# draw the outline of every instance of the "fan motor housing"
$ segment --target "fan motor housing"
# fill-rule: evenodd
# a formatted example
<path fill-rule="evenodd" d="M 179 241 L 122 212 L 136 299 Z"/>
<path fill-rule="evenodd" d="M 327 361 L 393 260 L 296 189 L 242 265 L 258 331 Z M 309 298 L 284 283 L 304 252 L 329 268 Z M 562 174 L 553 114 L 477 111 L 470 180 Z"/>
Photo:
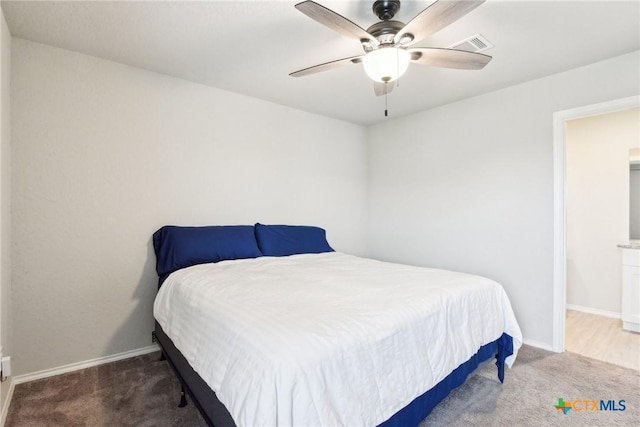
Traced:
<path fill-rule="evenodd" d="M 366 31 L 370 34 L 374 36 L 381 44 L 393 43 L 394 36 L 403 28 L 404 28 L 405 24 L 399 21 L 389 20 L 376 23 L 369 27 Z"/>

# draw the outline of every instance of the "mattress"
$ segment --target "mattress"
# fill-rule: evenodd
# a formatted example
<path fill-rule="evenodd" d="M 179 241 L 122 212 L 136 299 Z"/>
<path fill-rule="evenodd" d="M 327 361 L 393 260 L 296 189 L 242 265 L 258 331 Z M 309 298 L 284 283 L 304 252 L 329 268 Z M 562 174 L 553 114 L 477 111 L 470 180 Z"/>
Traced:
<path fill-rule="evenodd" d="M 496 340 L 505 333 L 513 338 L 514 354 L 505 360 L 508 366 L 512 365 L 522 341 L 521 333 L 504 289 L 494 281 L 474 275 L 388 263 L 333 252 L 327 253 L 237 260 L 193 266 L 172 273 L 161 287 L 154 305 L 154 317 L 192 367 L 205 381 L 229 411 L 237 425 L 377 425 L 385 421 L 473 356 L 481 346 Z"/>

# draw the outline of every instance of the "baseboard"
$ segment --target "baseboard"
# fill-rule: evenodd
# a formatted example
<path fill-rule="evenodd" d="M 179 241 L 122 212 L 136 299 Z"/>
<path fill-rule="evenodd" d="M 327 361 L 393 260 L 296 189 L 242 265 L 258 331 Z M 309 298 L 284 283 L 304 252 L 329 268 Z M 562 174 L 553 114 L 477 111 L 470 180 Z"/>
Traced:
<path fill-rule="evenodd" d="M 597 315 L 608 317 L 610 318 L 621 319 L 621 313 L 614 312 L 598 309 L 570 304 L 566 304 L 566 309 L 587 313 Z"/>
<path fill-rule="evenodd" d="M 553 351 L 553 349 L 551 345 L 533 340 L 525 339 L 523 339 L 523 344 L 524 344 L 535 347 L 545 350 L 549 351 Z"/>
<path fill-rule="evenodd" d="M 0 414 L 0 427 L 4 427 L 6 420 L 8 412 L 9 407 L 15 387 L 15 382 L 13 378 L 9 377 L 8 379 L 9 383 L 9 389 L 5 398 L 5 402 L 2 402 L 2 406 L 0 409 L 1 413 Z"/>
<path fill-rule="evenodd" d="M 15 376 L 13 379 L 13 384 L 19 384 L 49 377 L 75 371 L 108 363 L 129 358 L 154 352 L 160 350 L 159 345 L 155 344 L 154 345 L 138 349 L 128 351 L 112 355 L 75 363 L 22 375 Z"/>

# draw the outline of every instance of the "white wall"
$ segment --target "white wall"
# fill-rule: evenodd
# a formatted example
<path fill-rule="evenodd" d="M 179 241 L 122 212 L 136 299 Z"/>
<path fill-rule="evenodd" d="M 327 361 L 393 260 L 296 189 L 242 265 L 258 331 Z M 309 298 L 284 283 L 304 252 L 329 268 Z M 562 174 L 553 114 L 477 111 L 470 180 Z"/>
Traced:
<path fill-rule="evenodd" d="M 5 20 L 3 13 L 0 9 L 0 313 L 0 344 L 4 355 L 11 356 L 13 351 L 12 323 L 11 260 L 11 172 L 10 132 L 10 92 L 11 48 L 12 38 Z M 0 383 L 0 415 L 5 411 L 5 400 L 9 392 L 11 378 L 9 382 Z"/>
<path fill-rule="evenodd" d="M 14 38 L 12 46 L 12 145 L 13 273 L 14 371 L 19 375 L 150 345 L 151 307 L 155 291 L 154 258 L 149 235 L 163 224 L 219 224 L 265 222 L 318 224 L 327 228 L 330 242 L 338 250 L 365 255 L 365 236 L 374 257 L 420 265 L 442 267 L 482 274 L 504 283 L 528 341 L 551 345 L 553 242 L 552 112 L 638 94 L 639 56 L 638 52 L 381 124 L 369 129 L 99 59 Z"/>
<path fill-rule="evenodd" d="M 565 136 L 566 154 L 567 256 L 567 304 L 584 308 L 620 314 L 621 310 L 621 249 L 615 246 L 629 239 L 630 201 L 630 174 L 629 169 L 630 149 L 640 147 L 640 107 L 628 110 L 580 119 L 567 121 Z"/>
<path fill-rule="evenodd" d="M 255 222 L 315 224 L 327 228 L 329 242 L 338 250 L 363 255 L 365 238 L 366 132 L 362 127 L 76 53 L 14 38 L 12 64 L 13 278 L 15 374 L 28 373 L 151 345 L 152 303 L 156 291 L 155 258 L 151 246 L 151 233 L 164 224 L 251 224 Z"/>
<path fill-rule="evenodd" d="M 375 258 L 477 273 L 501 282 L 509 295 L 526 340 L 552 347 L 553 249 L 553 112 L 640 94 L 640 53 L 636 52 L 608 60 L 391 121 L 369 128 L 368 234 L 370 254 Z"/>

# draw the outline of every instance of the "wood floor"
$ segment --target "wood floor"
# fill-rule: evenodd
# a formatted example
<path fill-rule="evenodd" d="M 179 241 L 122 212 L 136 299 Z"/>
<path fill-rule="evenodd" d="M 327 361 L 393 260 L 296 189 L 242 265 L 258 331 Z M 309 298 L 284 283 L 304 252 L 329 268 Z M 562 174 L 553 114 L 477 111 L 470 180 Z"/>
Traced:
<path fill-rule="evenodd" d="M 622 320 L 571 310 L 566 310 L 566 350 L 581 355 L 632 369 L 640 370 L 640 334 L 622 330 Z"/>

